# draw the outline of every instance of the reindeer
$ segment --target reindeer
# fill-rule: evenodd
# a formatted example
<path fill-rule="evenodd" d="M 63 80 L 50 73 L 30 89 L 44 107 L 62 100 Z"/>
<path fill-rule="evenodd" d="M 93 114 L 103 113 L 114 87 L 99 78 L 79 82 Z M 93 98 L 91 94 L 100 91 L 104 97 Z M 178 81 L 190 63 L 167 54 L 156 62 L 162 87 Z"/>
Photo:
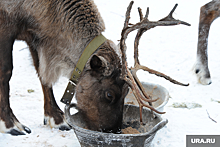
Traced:
<path fill-rule="evenodd" d="M 36 71 L 37 71 L 44 95 L 44 125 L 48 125 L 52 128 L 58 128 L 61 130 L 67 130 L 71 129 L 67 123 L 61 110 L 58 106 L 54 98 L 52 86 L 58 79 L 61 76 L 71 77 L 84 50 L 94 39 L 101 35 L 105 28 L 102 18 L 96 6 L 92 0 L 2 0 L 0 3 L 0 132 L 15 135 L 24 135 L 32 132 L 28 127 L 19 122 L 10 107 L 9 98 L 9 82 L 12 75 L 13 66 L 12 59 L 13 44 L 15 40 L 23 40 L 28 44 Z M 105 39 L 103 43 L 94 51 L 86 62 L 85 66 L 78 77 L 74 93 L 77 101 L 77 108 L 84 117 L 90 129 L 99 131 L 110 132 L 116 132 L 120 131 L 122 120 L 122 114 L 125 97 L 128 91 L 128 87 L 131 87 L 140 105 L 140 113 L 144 105 L 161 114 L 150 105 L 152 101 L 147 94 L 143 92 L 136 76 L 134 75 L 135 71 L 130 72 L 127 66 L 125 48 L 125 40 L 130 31 L 140 29 L 136 45 L 143 32 L 157 26 L 161 26 L 183 24 L 190 25 L 186 23 L 172 18 L 173 9 L 169 16 L 157 22 L 151 22 L 146 17 L 138 23 L 130 26 L 128 23 L 130 11 L 133 1 L 129 6 L 120 44 L 120 48 L 115 45 L 112 41 Z M 147 68 L 138 64 L 139 68 L 167 79 L 177 84 L 182 84 L 159 72 Z M 70 86 L 75 84 L 70 80 Z M 136 48 L 136 60 L 137 58 L 137 46 Z M 144 103 L 149 101 L 149 105 Z"/>
<path fill-rule="evenodd" d="M 201 7 L 200 11 L 199 28 L 198 36 L 197 55 L 197 60 L 195 66 L 195 72 L 197 76 L 198 81 L 202 84 L 205 85 L 209 85 L 212 83 L 210 73 L 208 66 L 208 55 L 207 50 L 208 42 L 208 38 L 210 27 L 213 21 L 220 16 L 220 0 L 214 0 L 210 2 Z"/>

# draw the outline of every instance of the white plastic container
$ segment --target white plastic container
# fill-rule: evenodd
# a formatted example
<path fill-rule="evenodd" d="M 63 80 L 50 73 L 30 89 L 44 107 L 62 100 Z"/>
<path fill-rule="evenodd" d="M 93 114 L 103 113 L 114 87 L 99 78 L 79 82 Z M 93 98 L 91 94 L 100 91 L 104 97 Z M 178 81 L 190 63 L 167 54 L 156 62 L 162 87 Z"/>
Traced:
<path fill-rule="evenodd" d="M 150 96 L 153 100 L 159 98 L 157 101 L 152 103 L 153 107 L 157 110 L 161 112 L 165 111 L 164 110 L 164 107 L 167 103 L 170 97 L 169 93 L 165 88 L 160 85 L 156 84 L 143 82 L 142 84 L 145 90 Z M 129 90 L 129 92 L 125 99 L 125 104 L 132 104 L 138 106 L 139 106 L 138 103 L 131 90 Z M 146 109 L 148 109 L 147 107 Z"/>

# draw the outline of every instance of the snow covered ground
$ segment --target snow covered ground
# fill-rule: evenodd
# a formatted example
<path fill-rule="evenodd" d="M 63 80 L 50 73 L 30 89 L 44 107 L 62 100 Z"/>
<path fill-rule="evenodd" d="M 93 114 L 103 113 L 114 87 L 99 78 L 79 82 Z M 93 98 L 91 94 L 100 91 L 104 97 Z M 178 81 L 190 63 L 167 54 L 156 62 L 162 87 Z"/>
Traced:
<path fill-rule="evenodd" d="M 144 12 L 148 6 L 150 9 L 149 19 L 153 21 L 159 20 L 167 15 L 176 3 L 179 4 L 174 14 L 175 18 L 191 23 L 190 27 L 181 25 L 166 27 L 157 27 L 145 33 L 141 39 L 139 48 L 141 64 L 162 72 L 183 83 L 190 83 L 190 86 L 186 87 L 175 85 L 164 79 L 141 71 L 137 74 L 142 81 L 159 84 L 166 88 L 169 92 L 171 98 L 165 108 L 166 113 L 162 117 L 167 118 L 169 122 L 163 129 L 158 132 L 153 141 L 151 147 L 185 147 L 186 135 L 220 135 L 220 102 L 220 79 L 219 75 L 220 71 L 220 43 L 219 39 L 220 33 L 219 29 L 220 23 L 220 19 L 215 20 L 211 27 L 209 38 L 209 66 L 211 73 L 213 83 L 208 86 L 204 86 L 197 83 L 195 75 L 191 71 L 196 59 L 197 38 L 200 7 L 210 0 L 198 0 L 194 1 L 184 0 L 135 0 L 131 16 L 131 23 L 135 23 L 140 20 L 137 11 L 137 7 L 141 7 Z M 28 48 L 24 42 L 15 42 L 14 47 L 13 58 L 14 64 L 13 76 L 10 82 L 11 87 L 10 96 L 10 101 L 13 111 L 21 123 L 29 127 L 33 133 L 23 136 L 13 136 L 5 134 L 0 134 L 0 147 L 68 147 L 72 146 L 76 147 L 80 146 L 73 130 L 69 131 L 60 131 L 43 125 L 43 95 L 40 84 L 33 66 Z M 94 0 L 105 22 L 106 26 L 105 36 L 113 41 L 117 44 L 119 39 L 124 20 L 124 15 L 130 0 L 125 0 L 121 1 L 117 0 Z M 61 78 L 54 88 L 55 96 L 58 104 L 62 110 L 65 106 L 59 101 L 64 91 L 67 82 L 67 78 Z M 136 32 L 130 34 L 127 40 L 127 50 L 129 66 L 133 66 L 133 47 L 134 37 Z M 183 103 L 185 102 L 189 104 L 196 103 L 202 106 L 198 108 L 174 108 L 173 103 Z M 213 122 L 208 116 L 207 111 L 214 120 L 218 123 Z"/>

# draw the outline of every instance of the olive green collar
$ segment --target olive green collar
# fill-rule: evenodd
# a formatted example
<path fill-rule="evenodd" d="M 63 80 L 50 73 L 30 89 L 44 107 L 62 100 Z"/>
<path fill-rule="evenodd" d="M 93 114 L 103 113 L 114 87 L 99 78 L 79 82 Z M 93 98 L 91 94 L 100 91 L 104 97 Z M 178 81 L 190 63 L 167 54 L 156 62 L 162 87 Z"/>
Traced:
<path fill-rule="evenodd" d="M 79 79 L 84 68 L 88 60 L 93 53 L 97 50 L 100 45 L 104 43 L 107 39 L 101 34 L 100 35 L 94 38 L 88 45 L 84 50 L 82 54 L 75 67 L 68 84 L 64 94 L 61 100 L 64 104 L 70 104 L 71 101 L 74 95 L 75 91 L 76 84 L 78 83 L 78 79 Z"/>

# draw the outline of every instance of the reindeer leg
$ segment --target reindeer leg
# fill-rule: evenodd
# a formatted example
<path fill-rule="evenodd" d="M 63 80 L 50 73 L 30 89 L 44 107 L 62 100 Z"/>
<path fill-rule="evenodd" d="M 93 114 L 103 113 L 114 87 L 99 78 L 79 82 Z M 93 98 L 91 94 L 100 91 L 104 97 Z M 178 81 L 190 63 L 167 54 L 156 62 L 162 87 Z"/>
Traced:
<path fill-rule="evenodd" d="M 71 128 L 67 123 L 64 117 L 64 114 L 57 104 L 55 100 L 52 87 L 48 87 L 48 86 L 43 84 L 43 83 L 40 78 L 41 86 L 42 84 L 42 88 L 44 95 L 44 125 L 48 125 L 52 128 L 58 128 L 61 130 L 70 130 Z M 39 64 L 39 59 L 37 51 L 30 45 L 29 45 L 34 64 L 37 72 L 40 73 L 38 72 Z"/>
<path fill-rule="evenodd" d="M 207 46 L 208 44 L 208 37 L 211 23 L 220 15 L 220 2 L 212 1 L 201 7 L 200 12 L 199 30 L 198 37 L 197 56 L 197 61 L 195 67 L 195 72 L 197 75 L 198 81 L 202 84 L 207 85 L 211 84 L 211 79 L 210 72 L 208 66 Z"/>
<path fill-rule="evenodd" d="M 69 130 L 71 129 L 69 125 L 67 123 L 64 117 L 64 113 L 60 109 L 57 104 L 54 97 L 52 88 L 44 85 L 42 83 L 42 87 L 44 95 L 44 125 L 50 125 L 51 128 L 59 128 L 61 130 Z"/>
<path fill-rule="evenodd" d="M 8 133 L 12 135 L 25 135 L 25 133 L 23 132 L 31 133 L 31 130 L 25 126 L 20 123 L 13 113 L 12 109 L 10 108 L 9 95 L 9 82 L 11 78 L 12 74 L 13 65 L 12 60 L 12 56 L 13 44 L 15 39 L 10 35 L 11 31 L 5 27 L 4 29 L 0 29 L 0 132 L 4 133 Z"/>

